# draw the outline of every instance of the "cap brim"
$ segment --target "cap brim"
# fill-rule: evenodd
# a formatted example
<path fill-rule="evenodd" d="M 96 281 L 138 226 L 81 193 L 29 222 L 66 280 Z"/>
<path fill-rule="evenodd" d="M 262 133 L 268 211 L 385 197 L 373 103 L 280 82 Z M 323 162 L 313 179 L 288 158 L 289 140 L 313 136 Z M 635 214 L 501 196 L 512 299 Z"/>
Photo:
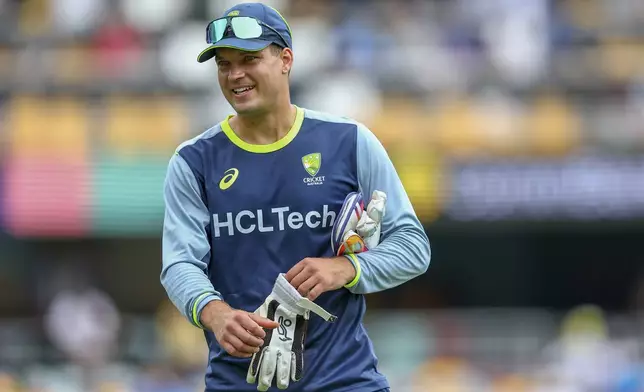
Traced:
<path fill-rule="evenodd" d="M 197 57 L 197 61 L 201 63 L 206 61 L 214 57 L 216 48 L 230 48 L 245 51 L 253 52 L 262 50 L 270 45 L 273 42 L 259 39 L 226 38 L 203 50 Z"/>

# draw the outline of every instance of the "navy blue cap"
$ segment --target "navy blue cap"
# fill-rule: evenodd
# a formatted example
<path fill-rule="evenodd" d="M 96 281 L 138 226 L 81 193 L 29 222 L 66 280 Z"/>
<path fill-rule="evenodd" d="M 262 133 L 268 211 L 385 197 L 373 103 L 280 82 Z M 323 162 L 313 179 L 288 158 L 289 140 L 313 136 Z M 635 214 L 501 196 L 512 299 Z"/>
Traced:
<path fill-rule="evenodd" d="M 277 34 L 269 29 L 265 28 L 262 37 L 254 39 L 242 39 L 234 37 L 226 37 L 202 51 L 197 58 L 198 62 L 202 63 L 214 57 L 215 53 L 215 49 L 223 47 L 237 49 L 245 51 L 259 51 L 274 43 L 282 47 L 286 46 L 292 49 L 292 40 L 290 27 L 283 16 L 276 9 L 261 3 L 242 3 L 234 6 L 223 13 L 222 17 L 233 16 L 244 16 L 254 18 L 262 22 L 280 34 Z"/>

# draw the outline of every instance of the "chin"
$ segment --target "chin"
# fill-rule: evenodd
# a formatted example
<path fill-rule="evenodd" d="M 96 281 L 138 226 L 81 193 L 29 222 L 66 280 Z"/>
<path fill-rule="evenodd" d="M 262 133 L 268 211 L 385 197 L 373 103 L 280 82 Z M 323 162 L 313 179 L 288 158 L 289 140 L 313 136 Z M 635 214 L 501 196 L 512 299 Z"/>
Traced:
<path fill-rule="evenodd" d="M 236 112 L 236 113 L 246 115 L 250 115 L 262 113 L 265 111 L 265 108 L 257 102 L 248 102 L 238 103 L 234 102 L 230 104 Z"/>

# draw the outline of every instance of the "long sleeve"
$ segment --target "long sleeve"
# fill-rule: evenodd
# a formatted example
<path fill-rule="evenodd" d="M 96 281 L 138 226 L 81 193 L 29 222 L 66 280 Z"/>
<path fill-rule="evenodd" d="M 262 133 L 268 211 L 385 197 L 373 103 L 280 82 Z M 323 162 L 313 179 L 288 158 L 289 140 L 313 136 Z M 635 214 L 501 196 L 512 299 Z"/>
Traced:
<path fill-rule="evenodd" d="M 357 148 L 357 165 L 359 186 L 367 203 L 375 189 L 387 193 L 386 209 L 382 224 L 382 240 L 378 246 L 366 252 L 350 257 L 358 272 L 356 278 L 346 286 L 352 293 L 363 294 L 377 292 L 398 286 L 426 272 L 430 263 L 431 253 L 429 240 L 417 216 L 395 169 L 385 149 L 373 133 L 363 125 L 358 124 Z"/>
<path fill-rule="evenodd" d="M 190 322 L 199 328 L 203 328 L 199 320 L 201 310 L 210 300 L 221 299 L 220 293 L 216 291 L 206 274 L 210 256 L 209 227 L 210 219 L 208 210 L 202 199 L 199 183 L 193 171 L 179 154 L 175 154 L 170 160 L 164 185 L 165 212 L 162 243 L 162 264 L 161 281 L 171 301 Z"/>

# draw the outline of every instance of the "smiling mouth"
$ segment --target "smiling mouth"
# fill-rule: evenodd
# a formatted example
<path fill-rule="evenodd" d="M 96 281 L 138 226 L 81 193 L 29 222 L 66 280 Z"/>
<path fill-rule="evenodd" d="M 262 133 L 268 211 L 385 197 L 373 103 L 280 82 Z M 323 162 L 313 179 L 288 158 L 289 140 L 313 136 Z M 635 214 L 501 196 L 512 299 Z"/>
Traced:
<path fill-rule="evenodd" d="M 235 96 L 240 96 L 245 94 L 253 90 L 254 88 L 254 86 L 249 86 L 245 87 L 233 89 L 232 90 L 233 94 L 237 95 Z"/>

